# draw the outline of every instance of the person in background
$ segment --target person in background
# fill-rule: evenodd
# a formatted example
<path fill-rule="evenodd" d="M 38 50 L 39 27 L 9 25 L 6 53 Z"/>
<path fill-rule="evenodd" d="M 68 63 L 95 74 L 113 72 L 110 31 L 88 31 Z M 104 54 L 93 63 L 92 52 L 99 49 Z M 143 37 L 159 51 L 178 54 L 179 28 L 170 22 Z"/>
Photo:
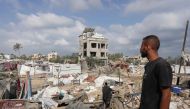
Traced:
<path fill-rule="evenodd" d="M 103 98 L 104 106 L 105 104 L 106 108 L 109 108 L 110 107 L 110 103 L 112 96 L 112 90 L 108 85 L 106 81 L 102 89 Z"/>

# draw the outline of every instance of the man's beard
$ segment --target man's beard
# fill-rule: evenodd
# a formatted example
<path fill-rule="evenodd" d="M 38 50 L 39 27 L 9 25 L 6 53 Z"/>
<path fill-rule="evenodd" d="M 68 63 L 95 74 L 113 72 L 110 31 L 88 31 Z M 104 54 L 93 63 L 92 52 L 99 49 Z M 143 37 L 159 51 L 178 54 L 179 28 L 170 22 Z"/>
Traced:
<path fill-rule="evenodd" d="M 141 57 L 144 58 L 148 56 L 146 55 L 148 55 L 146 51 L 141 51 Z"/>

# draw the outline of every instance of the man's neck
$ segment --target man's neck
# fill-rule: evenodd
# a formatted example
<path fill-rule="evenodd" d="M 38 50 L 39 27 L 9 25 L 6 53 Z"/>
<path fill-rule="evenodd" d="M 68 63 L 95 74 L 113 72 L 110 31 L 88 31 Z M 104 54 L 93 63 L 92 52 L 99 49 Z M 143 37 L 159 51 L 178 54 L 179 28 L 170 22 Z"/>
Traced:
<path fill-rule="evenodd" d="M 157 52 L 153 52 L 149 54 L 147 58 L 148 58 L 149 61 L 153 61 L 157 59 L 158 57 L 159 59 L 158 53 Z"/>

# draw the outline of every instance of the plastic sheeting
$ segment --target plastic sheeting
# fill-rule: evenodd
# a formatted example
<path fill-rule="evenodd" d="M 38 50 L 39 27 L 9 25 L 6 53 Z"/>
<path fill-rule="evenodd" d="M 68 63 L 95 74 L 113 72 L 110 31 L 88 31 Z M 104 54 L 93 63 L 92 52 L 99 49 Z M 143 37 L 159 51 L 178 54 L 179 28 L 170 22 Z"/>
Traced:
<path fill-rule="evenodd" d="M 95 86 L 98 87 L 102 87 L 104 82 L 104 81 L 109 80 L 113 80 L 119 82 L 119 78 L 117 77 L 113 77 L 105 76 L 102 76 L 98 77 L 95 81 Z M 120 82 L 122 82 L 122 79 L 120 79 Z"/>
<path fill-rule="evenodd" d="M 44 90 L 38 91 L 38 93 L 32 97 L 33 100 L 42 102 L 42 105 L 43 109 L 49 109 L 54 108 L 58 106 L 58 103 L 53 100 L 52 98 L 56 96 L 63 95 L 63 97 L 62 101 L 65 100 L 70 100 L 74 98 L 72 95 L 67 94 L 67 91 L 64 90 L 59 88 L 60 87 L 56 87 L 48 86 L 49 87 L 42 89 Z"/>
<path fill-rule="evenodd" d="M 42 70 L 41 67 L 37 66 L 31 67 L 32 66 L 21 65 L 20 70 L 20 72 L 19 72 L 21 76 L 24 75 L 26 75 L 26 72 L 29 71 L 30 73 L 30 75 L 34 75 L 45 74 L 50 74 L 50 72 L 45 70 Z"/>
<path fill-rule="evenodd" d="M 59 65 L 53 64 L 55 65 L 50 65 L 50 72 L 52 72 L 54 73 L 52 74 L 57 76 L 59 73 L 59 77 L 60 76 L 71 74 L 81 74 L 81 65 L 79 64 L 57 64 Z M 57 72 L 56 67 L 60 67 L 59 71 L 60 70 L 59 72 L 58 70 Z"/>

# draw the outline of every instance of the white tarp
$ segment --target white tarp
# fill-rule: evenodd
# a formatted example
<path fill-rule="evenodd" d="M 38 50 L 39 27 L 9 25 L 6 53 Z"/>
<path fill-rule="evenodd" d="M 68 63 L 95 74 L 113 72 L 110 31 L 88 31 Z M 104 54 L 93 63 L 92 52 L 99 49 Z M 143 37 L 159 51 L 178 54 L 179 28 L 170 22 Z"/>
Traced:
<path fill-rule="evenodd" d="M 21 76 L 24 75 L 26 75 L 26 72 L 29 71 L 30 73 L 30 75 L 34 75 L 43 74 L 50 74 L 50 72 L 46 70 L 41 70 L 43 69 L 39 66 L 31 66 L 21 65 L 19 73 Z"/>
<path fill-rule="evenodd" d="M 26 72 L 30 72 L 30 75 L 34 75 L 34 68 L 30 67 L 31 66 L 21 65 L 19 74 L 22 75 L 26 75 Z"/>
<path fill-rule="evenodd" d="M 81 74 L 81 65 L 79 64 L 56 64 L 54 65 L 50 65 L 50 72 L 52 72 L 54 73 L 52 74 L 57 76 L 59 73 L 59 76 L 71 74 Z M 56 67 L 59 67 L 59 70 L 57 71 L 58 68 Z"/>
<path fill-rule="evenodd" d="M 74 98 L 72 95 L 68 95 L 67 93 L 68 92 L 64 90 L 59 88 L 60 87 L 56 87 L 48 86 L 49 87 L 42 89 L 44 90 L 38 91 L 38 93 L 32 97 L 33 100 L 42 102 L 42 105 L 43 109 L 48 109 L 46 108 L 50 109 L 48 108 L 54 108 L 58 106 L 58 103 L 53 100 L 52 101 L 52 97 L 54 97 L 56 95 L 62 95 L 64 96 L 62 100 L 70 100 Z"/>
<path fill-rule="evenodd" d="M 39 90 L 37 94 L 33 96 L 34 99 L 45 98 L 51 98 L 55 96 L 56 95 L 63 94 L 63 95 L 67 94 L 67 91 L 64 90 L 59 88 L 60 87 L 55 86 L 57 87 L 49 86 L 45 88 L 40 91 Z"/>
<path fill-rule="evenodd" d="M 119 82 L 119 77 L 113 77 L 105 76 L 102 76 L 98 77 L 95 81 L 95 83 L 96 87 L 102 87 L 105 80 L 113 80 Z M 120 79 L 120 82 L 122 82 L 122 79 Z"/>

